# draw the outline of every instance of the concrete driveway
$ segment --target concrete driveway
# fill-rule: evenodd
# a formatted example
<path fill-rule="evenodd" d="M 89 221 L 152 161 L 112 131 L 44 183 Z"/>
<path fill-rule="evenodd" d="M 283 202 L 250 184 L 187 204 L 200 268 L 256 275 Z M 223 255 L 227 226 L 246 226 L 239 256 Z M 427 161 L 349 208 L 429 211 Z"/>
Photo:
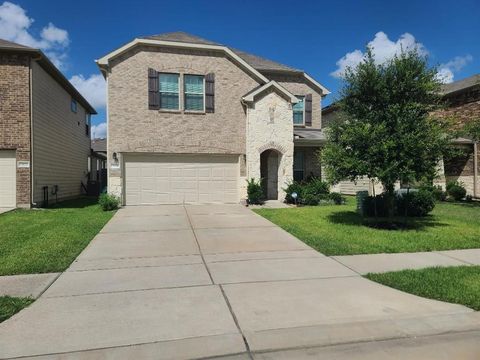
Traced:
<path fill-rule="evenodd" d="M 0 325 L 0 358 L 35 356 L 40 358 L 109 359 L 133 358 L 144 359 L 184 359 L 239 354 L 241 359 L 264 356 L 266 351 L 368 341 L 382 339 L 395 339 L 457 331 L 468 331 L 480 328 L 480 316 L 466 307 L 428 300 L 400 292 L 369 281 L 340 263 L 315 251 L 270 222 L 239 205 L 198 205 L 194 206 L 170 206 L 128 207 L 120 210 L 76 260 L 33 305 Z"/>

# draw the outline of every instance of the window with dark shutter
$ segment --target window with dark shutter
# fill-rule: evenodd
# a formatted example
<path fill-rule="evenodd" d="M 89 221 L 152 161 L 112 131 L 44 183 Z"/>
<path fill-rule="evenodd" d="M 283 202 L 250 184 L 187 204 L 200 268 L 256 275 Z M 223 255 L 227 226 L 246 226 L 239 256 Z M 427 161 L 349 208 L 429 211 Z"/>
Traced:
<path fill-rule="evenodd" d="M 160 97 L 159 90 L 158 73 L 156 70 L 149 68 L 148 71 L 148 105 L 149 109 L 159 109 L 160 107 Z"/>
<path fill-rule="evenodd" d="M 308 126 L 312 126 L 312 94 L 307 94 L 304 99 L 305 105 L 304 103 L 305 109 L 305 125 Z"/>
<path fill-rule="evenodd" d="M 215 77 L 213 73 L 210 73 L 205 76 L 205 98 L 206 112 L 209 113 L 214 113 L 214 104 L 215 104 L 214 100 L 215 86 L 214 81 L 215 83 Z"/>

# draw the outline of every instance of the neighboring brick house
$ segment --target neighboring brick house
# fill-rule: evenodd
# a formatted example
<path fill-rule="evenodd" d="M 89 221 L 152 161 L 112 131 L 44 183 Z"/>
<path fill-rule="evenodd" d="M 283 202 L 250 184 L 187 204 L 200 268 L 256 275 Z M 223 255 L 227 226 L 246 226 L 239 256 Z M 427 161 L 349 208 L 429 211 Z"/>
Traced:
<path fill-rule="evenodd" d="M 235 203 L 246 197 L 246 179 L 263 177 L 268 199 L 283 199 L 285 185 L 294 178 L 303 179 L 310 174 L 321 175 L 315 153 L 324 137 L 321 131 L 321 99 L 330 92 L 302 71 L 191 35 L 179 32 L 138 38 L 96 61 L 107 80 L 108 106 L 107 116 L 108 130 L 107 154 L 109 177 L 109 191 L 119 195 L 125 205 L 176 203 Z"/>
<path fill-rule="evenodd" d="M 442 92 L 447 104 L 447 108 L 438 113 L 439 115 L 452 120 L 460 129 L 472 120 L 480 121 L 480 74 L 475 75 L 443 86 Z M 444 165 L 444 177 L 446 182 L 453 180 L 462 182 L 467 189 L 467 193 L 476 197 L 480 197 L 480 181 L 479 177 L 480 167 L 480 155 L 478 149 L 478 144 L 474 143 L 469 139 L 460 138 L 455 141 L 457 146 L 463 150 L 463 154 L 451 159 L 445 160 Z"/>
<path fill-rule="evenodd" d="M 81 195 L 81 181 L 86 182 L 88 159 L 90 152 L 90 115 L 97 113 L 40 50 L 20 45 L 0 39 L 0 207 L 22 207 L 41 206 L 47 194 L 52 199 L 61 200 Z"/>
<path fill-rule="evenodd" d="M 475 119 L 480 119 L 480 74 L 448 84 L 443 85 L 442 90 L 442 95 L 446 103 L 446 108 L 435 113 L 435 115 L 450 119 L 457 129 L 462 129 L 465 124 Z M 435 183 L 445 188 L 447 181 L 458 181 L 464 184 L 467 190 L 467 193 L 475 197 L 480 197 L 480 180 L 478 175 L 480 171 L 480 155 L 478 149 L 478 144 L 467 138 L 458 138 L 453 140 L 453 144 L 459 149 L 463 149 L 463 154 L 451 159 L 443 161 L 439 165 L 439 176 Z M 349 194 L 355 194 L 358 190 L 371 190 L 371 183 L 366 179 L 360 179 L 356 184 L 349 181 L 343 181 L 336 185 L 338 191 Z M 322 124 L 325 128 L 331 121 L 335 121 L 340 115 L 338 104 L 334 103 L 322 109 Z"/>

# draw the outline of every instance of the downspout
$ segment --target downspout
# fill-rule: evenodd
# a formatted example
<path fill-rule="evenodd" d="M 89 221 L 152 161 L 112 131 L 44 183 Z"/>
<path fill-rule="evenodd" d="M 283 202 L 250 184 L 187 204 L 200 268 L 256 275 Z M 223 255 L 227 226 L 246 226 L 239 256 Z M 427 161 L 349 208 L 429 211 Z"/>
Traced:
<path fill-rule="evenodd" d="M 242 97 L 241 102 L 245 109 L 246 120 L 246 124 L 245 135 L 246 135 L 245 142 L 245 180 L 248 181 L 250 177 L 250 170 L 249 161 L 251 161 L 249 154 L 248 155 L 249 149 L 249 138 L 250 132 L 249 134 L 250 122 L 250 105 Z M 245 200 L 245 204 L 248 204 L 248 196 L 247 187 L 245 183 L 243 183 L 238 190 L 241 194 L 240 195 L 240 199 L 241 201 Z"/>
<path fill-rule="evenodd" d="M 478 193 L 477 189 L 478 185 L 478 142 L 474 142 L 473 147 L 474 145 L 474 179 L 473 177 L 474 182 L 473 191 L 473 195 L 475 198 L 478 197 Z"/>
<path fill-rule="evenodd" d="M 34 160 L 34 122 L 33 99 L 33 74 L 32 61 L 37 61 L 41 59 L 43 55 L 36 54 L 38 55 L 30 57 L 29 68 L 29 85 L 30 107 L 29 111 L 30 113 L 30 189 L 31 193 L 30 196 L 31 206 L 35 206 L 38 204 L 34 202 Z"/>
<path fill-rule="evenodd" d="M 31 56 L 29 63 L 29 106 L 30 128 L 30 200 L 31 206 L 36 206 L 36 203 L 34 203 L 34 196 L 33 165 L 34 152 L 33 139 L 34 139 L 33 132 L 33 76 L 32 61 L 36 61 L 39 57 L 35 58 Z"/>

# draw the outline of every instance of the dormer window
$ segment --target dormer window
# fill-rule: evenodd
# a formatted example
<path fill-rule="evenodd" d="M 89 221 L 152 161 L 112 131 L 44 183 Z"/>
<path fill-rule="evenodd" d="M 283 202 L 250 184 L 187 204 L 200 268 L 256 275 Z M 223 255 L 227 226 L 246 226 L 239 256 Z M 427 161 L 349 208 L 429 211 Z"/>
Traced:
<path fill-rule="evenodd" d="M 304 101 L 305 97 L 303 96 L 296 96 L 299 100 L 299 102 L 293 105 L 292 109 L 293 111 L 293 124 L 296 125 L 301 125 L 301 126 L 305 125 L 305 110 Z"/>

